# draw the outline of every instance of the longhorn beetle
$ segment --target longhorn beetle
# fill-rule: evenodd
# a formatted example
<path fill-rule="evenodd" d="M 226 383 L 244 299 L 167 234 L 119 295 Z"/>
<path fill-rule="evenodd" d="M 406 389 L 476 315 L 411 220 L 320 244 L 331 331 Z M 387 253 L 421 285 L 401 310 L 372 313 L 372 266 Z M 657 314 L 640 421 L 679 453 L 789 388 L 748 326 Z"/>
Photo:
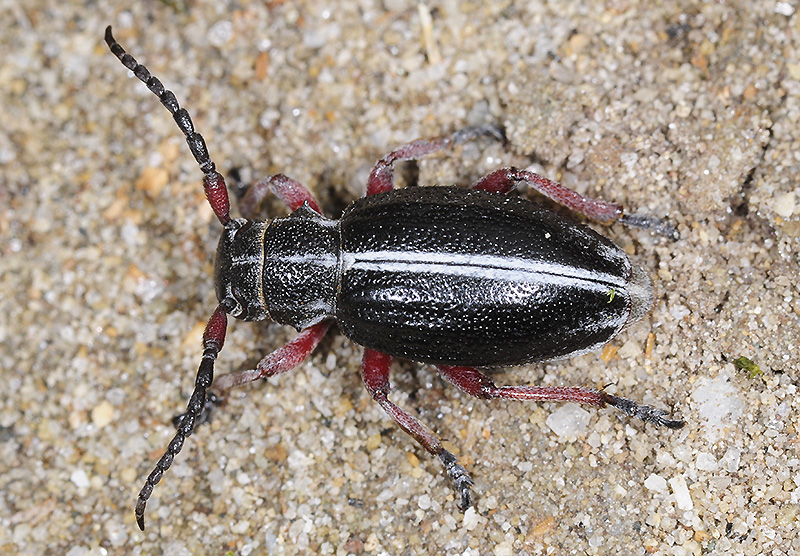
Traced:
<path fill-rule="evenodd" d="M 527 170 L 501 168 L 476 181 L 469 189 L 446 186 L 393 189 L 393 165 L 399 161 L 418 159 L 486 134 L 499 135 L 496 127 L 466 128 L 444 137 L 409 142 L 380 159 L 369 174 L 365 197 L 351 204 L 338 221 L 324 217 L 309 190 L 292 179 L 279 174 L 254 184 L 242 200 L 242 213 L 252 216 L 267 193 L 274 193 L 293 211 L 288 217 L 265 221 L 230 217 L 228 191 L 187 111 L 179 106 L 178 99 L 115 41 L 109 25 L 104 37 L 112 53 L 150 89 L 173 116 L 202 172 L 206 197 L 223 228 L 215 260 L 215 288 L 219 304 L 204 329 L 202 358 L 191 397 L 175 435 L 139 493 L 135 511 L 137 523 L 143 531 L 146 501 L 192 431 L 206 404 L 210 387 L 216 392 L 291 370 L 309 356 L 334 321 L 345 336 L 365 347 L 360 371 L 367 391 L 399 426 L 441 461 L 460 498 L 460 509 L 471 507 L 471 476 L 430 429 L 388 399 L 391 357 L 399 357 L 433 364 L 443 378 L 476 398 L 574 402 L 599 407 L 609 405 L 646 422 L 677 429 L 684 421 L 670 418 L 665 411 L 586 387 L 498 386 L 476 367 L 507 366 L 574 356 L 598 348 L 630 324 L 642 318 L 653 304 L 650 278 L 617 245 L 592 230 L 523 199 L 504 195 L 521 182 L 576 212 L 603 223 L 621 222 L 677 239 L 677 230 L 666 221 L 643 215 L 624 215 L 622 206 L 588 198 Z M 254 369 L 213 378 L 213 364 L 224 343 L 228 314 L 246 321 L 269 319 L 297 328 L 298 337 L 262 359 Z"/>

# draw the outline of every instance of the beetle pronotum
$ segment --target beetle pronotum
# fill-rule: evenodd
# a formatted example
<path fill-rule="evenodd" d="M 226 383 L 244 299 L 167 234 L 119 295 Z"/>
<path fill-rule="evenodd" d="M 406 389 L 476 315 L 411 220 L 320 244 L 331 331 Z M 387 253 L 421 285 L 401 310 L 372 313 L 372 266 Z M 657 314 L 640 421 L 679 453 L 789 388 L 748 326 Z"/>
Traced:
<path fill-rule="evenodd" d="M 393 166 L 397 161 L 419 159 L 484 134 L 499 134 L 495 127 L 467 128 L 441 138 L 417 140 L 400 147 L 378 161 L 370 174 L 365 197 L 351 204 L 338 221 L 325 218 L 308 189 L 280 174 L 254 184 L 242 201 L 242 212 L 251 217 L 266 194 L 274 193 L 293 211 L 290 216 L 267 221 L 230 217 L 227 189 L 189 115 L 166 88 L 116 42 L 109 26 L 104 37 L 110 49 L 159 99 L 174 117 L 203 173 L 206 197 L 223 228 L 215 263 L 215 286 L 219 304 L 203 332 L 203 355 L 189 403 L 175 435 L 139 493 L 135 513 L 139 527 L 143 530 L 146 501 L 192 431 L 205 405 L 209 387 L 218 392 L 293 369 L 311 353 L 332 324 L 365 348 L 361 368 L 363 381 L 370 395 L 405 432 L 441 461 L 458 494 L 462 510 L 471 505 L 471 477 L 431 430 L 388 399 L 391 357 L 400 357 L 433 364 L 443 378 L 476 398 L 574 402 L 600 407 L 608 405 L 652 424 L 678 429 L 684 424 L 664 411 L 589 387 L 498 386 L 476 367 L 512 365 L 572 356 L 598 348 L 629 324 L 642 318 L 653 304 L 650 278 L 611 241 L 588 228 L 523 199 L 505 195 L 521 182 L 576 212 L 603 223 L 623 222 L 677 239 L 677 230 L 665 221 L 642 215 L 625 215 L 621 206 L 589 198 L 524 169 L 501 168 L 478 180 L 468 189 L 442 186 L 393 189 Z M 228 314 L 246 321 L 268 319 L 295 327 L 300 332 L 295 339 L 262 359 L 254 369 L 213 378 L 213 366 L 225 338 Z"/>

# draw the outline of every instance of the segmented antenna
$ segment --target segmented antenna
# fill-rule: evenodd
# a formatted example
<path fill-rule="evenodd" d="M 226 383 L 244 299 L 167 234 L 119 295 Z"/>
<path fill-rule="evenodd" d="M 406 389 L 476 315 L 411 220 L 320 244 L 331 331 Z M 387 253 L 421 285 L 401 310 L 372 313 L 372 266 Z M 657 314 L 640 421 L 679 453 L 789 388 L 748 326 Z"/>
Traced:
<path fill-rule="evenodd" d="M 194 390 L 187 405 L 187 410 L 178 426 L 175 434 L 168 447 L 146 479 L 145 483 L 138 495 L 135 511 L 136 520 L 140 529 L 145 530 L 144 515 L 147 502 L 151 495 L 154 488 L 160 481 L 163 475 L 171 466 L 176 455 L 180 452 L 187 437 L 193 433 L 196 422 L 206 404 L 206 394 L 213 381 L 215 360 L 224 343 L 227 324 L 226 306 L 220 304 L 208 322 L 203 337 L 204 353 L 197 372 Z"/>
<path fill-rule="evenodd" d="M 147 502 L 163 475 L 171 466 L 175 456 L 180 452 L 187 437 L 192 434 L 197 419 L 206 404 L 206 394 L 213 381 L 214 363 L 224 343 L 227 325 L 227 314 L 232 308 L 224 302 L 219 305 L 207 324 L 203 336 L 203 357 L 197 372 L 195 386 L 185 413 L 169 446 L 147 478 L 138 496 L 135 511 L 137 525 L 144 531 L 144 514 Z M 229 199 L 224 178 L 217 171 L 209 156 L 203 137 L 195 131 L 190 115 L 179 104 L 174 94 L 165 87 L 115 41 L 110 25 L 105 32 L 105 41 L 114 55 L 140 80 L 155 94 L 172 115 L 179 128 L 185 136 L 190 149 L 204 175 L 204 189 L 209 203 L 222 224 L 227 225 L 231 220 L 229 214 Z"/>
<path fill-rule="evenodd" d="M 195 132 L 193 123 L 187 110 L 180 106 L 173 92 L 165 88 L 159 79 L 151 75 L 148 69 L 139 63 L 113 38 L 111 25 L 105 29 L 105 40 L 111 51 L 122 63 L 126 67 L 155 94 L 163 105 L 173 116 L 175 122 L 185 137 L 190 150 L 200 167 L 204 175 L 204 187 L 206 196 L 214 212 L 222 224 L 226 225 L 230 220 L 230 206 L 226 183 L 222 175 L 217 171 L 214 163 L 210 158 L 204 139 L 200 133 Z"/>

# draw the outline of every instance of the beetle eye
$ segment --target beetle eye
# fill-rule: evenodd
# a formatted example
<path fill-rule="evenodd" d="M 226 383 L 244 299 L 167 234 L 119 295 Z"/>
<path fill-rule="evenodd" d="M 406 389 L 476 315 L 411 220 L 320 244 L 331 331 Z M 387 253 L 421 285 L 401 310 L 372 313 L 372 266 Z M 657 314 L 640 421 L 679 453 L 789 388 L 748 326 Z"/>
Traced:
<path fill-rule="evenodd" d="M 237 319 L 243 312 L 243 306 L 241 302 L 241 294 L 237 288 L 231 288 L 230 292 L 221 303 L 225 306 L 226 312 Z"/>

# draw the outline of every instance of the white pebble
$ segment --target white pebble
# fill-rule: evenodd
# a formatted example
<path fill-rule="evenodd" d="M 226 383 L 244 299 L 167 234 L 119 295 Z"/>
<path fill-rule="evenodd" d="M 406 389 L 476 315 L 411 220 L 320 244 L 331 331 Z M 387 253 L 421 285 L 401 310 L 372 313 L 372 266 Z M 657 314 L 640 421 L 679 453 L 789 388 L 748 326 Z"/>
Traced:
<path fill-rule="evenodd" d="M 651 474 L 644 482 L 644 486 L 649 490 L 660 492 L 665 492 L 667 488 L 667 482 L 664 478 L 660 476 L 655 474 Z"/>
<path fill-rule="evenodd" d="M 796 205 L 796 200 L 794 191 L 777 196 L 774 200 L 773 208 L 778 216 L 785 218 L 790 218 L 795 211 Z"/>
<path fill-rule="evenodd" d="M 425 510 L 429 509 L 431 506 L 431 499 L 429 495 L 425 494 L 419 496 L 417 502 L 420 509 Z"/>
<path fill-rule="evenodd" d="M 699 452 L 696 459 L 696 466 L 698 470 L 707 471 L 715 471 L 718 466 L 717 459 L 711 454 L 707 452 Z"/>
<path fill-rule="evenodd" d="M 673 492 L 678 508 L 685 511 L 693 510 L 693 504 L 690 493 L 685 478 L 681 475 L 677 475 L 669 479 L 669 484 Z"/>
<path fill-rule="evenodd" d="M 86 473 L 81 469 L 77 469 L 72 472 L 70 478 L 71 482 L 79 488 L 87 488 L 91 485 L 88 477 Z"/>
<path fill-rule="evenodd" d="M 562 439 L 574 439 L 586 433 L 590 418 L 590 413 L 575 404 L 565 404 L 547 417 L 546 421 L 546 425 L 556 434 Z"/>
<path fill-rule="evenodd" d="M 477 526 L 479 521 L 479 517 L 474 507 L 470 507 L 464 512 L 463 525 L 465 529 L 470 530 L 474 530 Z"/>

